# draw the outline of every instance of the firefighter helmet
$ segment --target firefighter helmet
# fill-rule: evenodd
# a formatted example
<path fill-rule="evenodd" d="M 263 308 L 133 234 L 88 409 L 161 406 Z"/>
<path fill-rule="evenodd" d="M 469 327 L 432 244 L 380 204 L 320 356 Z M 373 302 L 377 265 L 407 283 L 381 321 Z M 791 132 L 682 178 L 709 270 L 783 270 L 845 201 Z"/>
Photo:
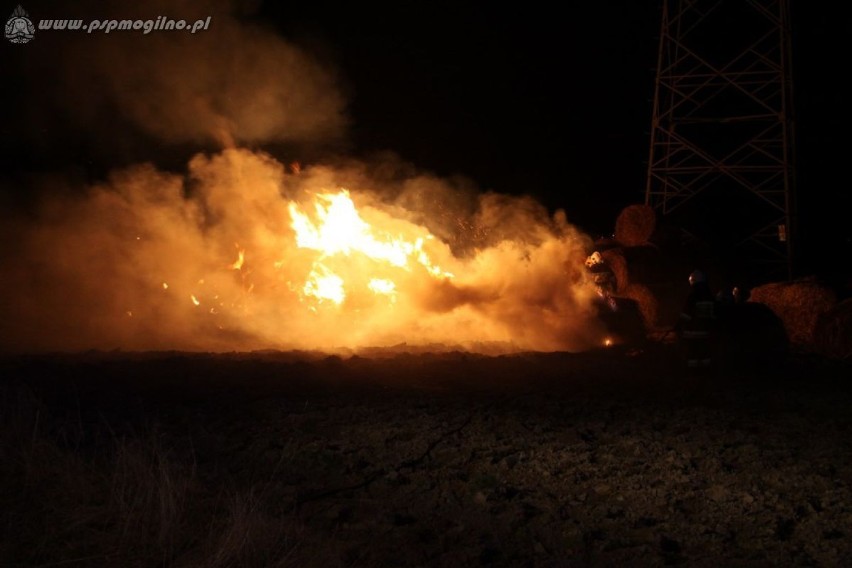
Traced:
<path fill-rule="evenodd" d="M 698 283 L 702 283 L 706 282 L 706 278 L 703 272 L 699 270 L 694 270 L 689 276 L 689 282 L 691 286 L 693 286 Z"/>

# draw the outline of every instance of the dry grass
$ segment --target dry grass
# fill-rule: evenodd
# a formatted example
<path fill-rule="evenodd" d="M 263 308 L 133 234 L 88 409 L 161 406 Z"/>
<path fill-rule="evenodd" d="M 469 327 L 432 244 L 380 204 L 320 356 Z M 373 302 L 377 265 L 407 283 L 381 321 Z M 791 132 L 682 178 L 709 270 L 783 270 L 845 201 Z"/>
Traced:
<path fill-rule="evenodd" d="M 0 566 L 54 566 L 75 565 L 98 566 L 291 566 L 301 564 L 291 558 L 298 545 L 298 522 L 291 516 L 276 518 L 263 509 L 258 490 L 251 488 L 247 493 L 206 488 L 197 477 L 195 463 L 184 463 L 174 458 L 154 431 L 132 437 L 109 435 L 98 441 L 79 423 L 52 419 L 43 406 L 27 389 L 4 387 L 0 389 L 0 484 L 0 518 L 5 532 L 0 542 Z"/>
<path fill-rule="evenodd" d="M 654 232 L 656 225 L 656 216 L 654 210 L 649 206 L 635 204 L 637 205 L 631 205 L 623 209 L 617 218 L 615 226 L 615 237 L 618 242 L 625 246 L 631 247 L 646 244 L 649 240 Z"/>
<path fill-rule="evenodd" d="M 771 283 L 752 289 L 750 297 L 750 301 L 761 303 L 767 306 L 781 319 L 791 343 L 803 346 L 812 347 L 814 343 L 817 321 L 820 316 L 833 308 L 837 302 L 836 295 L 829 289 L 812 280 L 802 280 L 788 283 Z"/>
<path fill-rule="evenodd" d="M 0 528 L 0 566 L 316 566 L 327 567 L 406 566 L 582 566 L 743 565 L 841 565 L 852 556 L 852 541 L 842 536 L 850 525 L 852 489 L 831 480 L 852 478 L 847 427 L 851 394 L 846 366 L 803 358 L 770 357 L 741 372 L 738 364 L 702 380 L 687 374 L 673 345 L 648 343 L 641 349 L 617 345 L 580 354 L 544 353 L 482 358 L 464 353 L 261 363 L 274 360 L 275 354 L 166 355 L 147 367 L 135 353 L 94 363 L 93 355 L 0 362 Z M 743 337 L 761 336 L 761 322 L 781 327 L 768 307 L 752 302 L 732 325 Z M 3 388 L 13 380 L 31 390 Z M 751 344 L 741 354 L 753 361 Z"/>

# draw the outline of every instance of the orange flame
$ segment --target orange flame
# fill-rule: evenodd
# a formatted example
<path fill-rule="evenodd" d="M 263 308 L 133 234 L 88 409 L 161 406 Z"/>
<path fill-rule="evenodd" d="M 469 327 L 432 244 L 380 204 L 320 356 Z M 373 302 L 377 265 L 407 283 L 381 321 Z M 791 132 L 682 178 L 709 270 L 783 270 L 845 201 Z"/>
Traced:
<path fill-rule="evenodd" d="M 394 282 L 388 279 L 372 278 L 369 283 L 368 286 L 370 290 L 377 294 L 381 294 L 390 296 L 395 293 L 396 286 Z"/>
<path fill-rule="evenodd" d="M 241 270 L 244 263 L 245 257 L 245 250 L 240 248 L 236 245 L 238 249 L 238 257 L 236 261 L 230 265 L 230 268 L 236 270 Z"/>
<path fill-rule="evenodd" d="M 317 264 L 308 277 L 303 289 L 305 295 L 315 297 L 320 301 L 329 300 L 337 304 L 341 304 L 345 298 L 344 283 L 343 279 L 330 271 L 321 264 Z"/>
<path fill-rule="evenodd" d="M 327 167 L 304 167 L 297 176 L 270 156 L 232 148 L 214 156 L 197 155 L 190 163 L 188 177 L 144 168 L 128 170 L 92 192 L 24 233 L 24 248 L 12 273 L 15 280 L 0 279 L 0 292 L 19 295 L 32 282 L 43 283 L 28 293 L 46 300 L 40 304 L 17 302 L 8 305 L 37 306 L 13 310 L 4 321 L 28 321 L 26 329 L 56 329 L 51 336 L 33 333 L 16 341 L 19 346 L 49 349 L 115 347 L 142 349 L 163 347 L 216 350 L 279 348 L 335 350 L 394 345 L 435 345 L 491 352 L 578 349 L 602 344 L 593 306 L 595 289 L 583 264 L 589 239 L 567 223 L 564 213 L 551 214 L 531 199 L 486 193 L 455 202 L 458 192 L 449 184 L 433 178 L 410 178 L 398 185 L 379 185 L 376 193 L 336 189 L 341 179 L 360 184 L 372 183 L 359 172 L 350 173 Z M 57 308 L 73 307 L 54 328 Z M 187 177 L 198 181 L 191 191 L 184 191 Z M 72 260 L 58 265 L 51 262 L 56 256 Z M 51 266 L 47 279 L 39 270 Z M 67 289 L 76 294 L 69 302 Z"/>
<path fill-rule="evenodd" d="M 328 259 L 360 255 L 374 262 L 374 270 L 384 273 L 390 266 L 410 273 L 413 265 L 420 264 L 433 278 L 450 279 L 454 276 L 433 263 L 424 248 L 424 243 L 433 237 L 429 234 L 410 240 L 375 229 L 363 219 L 356 208 L 348 190 L 343 189 L 337 193 L 324 193 L 316 196 L 313 217 L 303 212 L 297 203 L 290 202 L 288 208 L 291 219 L 291 226 L 295 233 L 297 247 L 312 250 L 321 254 L 312 262 L 312 268 L 302 289 L 304 295 L 341 304 L 346 298 L 347 281 L 325 264 Z M 392 278 L 372 276 L 366 287 L 376 294 L 392 297 L 398 285 Z M 363 274 L 357 274 L 355 280 L 363 280 Z"/>

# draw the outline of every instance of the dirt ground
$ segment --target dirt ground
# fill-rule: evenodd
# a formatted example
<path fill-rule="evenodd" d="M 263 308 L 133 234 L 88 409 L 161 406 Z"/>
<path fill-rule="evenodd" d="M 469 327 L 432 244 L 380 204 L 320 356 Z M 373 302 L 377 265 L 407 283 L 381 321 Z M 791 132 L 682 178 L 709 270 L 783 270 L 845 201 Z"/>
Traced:
<path fill-rule="evenodd" d="M 202 354 L 89 354 L 5 358 L 1 363 L 3 420 L 0 564 L 14 566 L 540 566 L 837 566 L 852 563 L 852 376 L 848 365 L 799 356 L 760 368 L 725 368 L 698 375 L 687 373 L 672 346 L 654 345 L 642 349 L 614 348 L 579 354 L 530 354 L 490 357 L 461 353 L 413 354 L 377 352 L 368 357 L 341 358 L 305 353 Z"/>

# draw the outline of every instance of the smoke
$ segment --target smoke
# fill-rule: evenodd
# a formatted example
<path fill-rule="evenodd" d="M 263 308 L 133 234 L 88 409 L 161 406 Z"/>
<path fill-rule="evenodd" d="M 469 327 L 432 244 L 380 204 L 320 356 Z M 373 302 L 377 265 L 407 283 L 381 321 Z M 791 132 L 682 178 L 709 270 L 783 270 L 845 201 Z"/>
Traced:
<path fill-rule="evenodd" d="M 66 125 L 77 138 L 128 146 L 127 138 L 142 138 L 175 144 L 194 143 L 224 147 L 260 143 L 323 144 L 342 139 L 346 129 L 345 102 L 332 66 L 255 22 L 233 2 L 152 2 L 138 5 L 114 2 L 102 2 L 46 7 L 33 16 L 41 19 L 70 18 L 156 21 L 159 16 L 191 23 L 210 17 L 209 28 L 196 33 L 156 30 L 144 35 L 141 31 L 81 32 L 42 31 L 30 51 L 20 55 L 20 79 L 27 85 L 20 106 L 29 110 L 19 130 L 25 136 L 56 133 L 57 125 Z"/>
<path fill-rule="evenodd" d="M 467 179 L 440 179 L 395 159 L 331 162 L 306 168 L 288 167 L 264 152 L 245 149 L 265 143 L 287 143 L 293 152 L 346 137 L 345 103 L 334 72 L 299 47 L 237 15 L 232 4 L 198 5 L 193 3 L 100 6 L 90 12 L 41 14 L 36 17 L 155 18 L 160 15 L 192 21 L 212 15 L 211 30 L 194 34 L 161 32 L 66 35 L 61 50 L 30 50 L 34 59 L 25 63 L 48 69 L 54 90 L 30 89 L 39 98 L 21 133 L 40 135 L 56 116 L 102 147 L 121 146 L 134 130 L 162 143 L 216 146 L 222 150 L 194 155 L 182 173 L 166 172 L 149 163 L 117 169 L 103 182 L 92 184 L 42 183 L 42 204 L 29 217 L 6 215 L 0 229 L 0 255 L 4 277 L 0 283 L 0 331 L 6 351 L 109 349 L 143 350 L 352 349 L 377 346 L 437 344 L 483 351 L 580 349 L 600 341 L 591 304 L 594 293 L 583 267 L 588 240 L 559 213 L 552 216 L 534 200 L 479 192 Z M 307 231 L 317 231 L 323 206 L 335 195 L 345 208 L 349 202 L 340 188 L 347 188 L 357 211 L 327 231 L 341 241 L 329 250 L 307 245 L 293 223 L 300 214 Z M 23 74 L 24 82 L 45 77 Z"/>
<path fill-rule="evenodd" d="M 4 253 L 4 279 L 0 289 L 0 328 L 10 350 L 149 349 L 231 350 L 271 348 L 332 350 L 375 346 L 429 344 L 485 350 L 500 344 L 505 349 L 580 349 L 599 340 L 590 307 L 593 290 L 582 267 L 587 239 L 567 223 L 562 212 L 552 217 L 531 199 L 459 192 L 450 183 L 419 174 L 390 185 L 386 178 L 368 186 L 367 168 L 316 166 L 294 173 L 267 154 L 231 148 L 218 154 L 194 156 L 185 175 L 162 172 L 148 164 L 114 172 L 107 182 L 88 188 L 84 195 L 47 199 L 35 219 L 5 225 L 4 242 L 16 244 Z M 413 262 L 404 267 L 356 252 L 329 254 L 298 246 L 290 204 L 311 214 L 320 194 L 338 191 L 345 182 L 360 216 L 377 239 L 421 240 L 431 267 Z M 306 282 L 317 269 L 340 276 L 347 298 L 339 304 L 307 294 Z M 377 294 L 368 289 L 373 278 L 394 282 L 393 294 Z M 433 219 L 434 231 L 421 219 Z"/>

